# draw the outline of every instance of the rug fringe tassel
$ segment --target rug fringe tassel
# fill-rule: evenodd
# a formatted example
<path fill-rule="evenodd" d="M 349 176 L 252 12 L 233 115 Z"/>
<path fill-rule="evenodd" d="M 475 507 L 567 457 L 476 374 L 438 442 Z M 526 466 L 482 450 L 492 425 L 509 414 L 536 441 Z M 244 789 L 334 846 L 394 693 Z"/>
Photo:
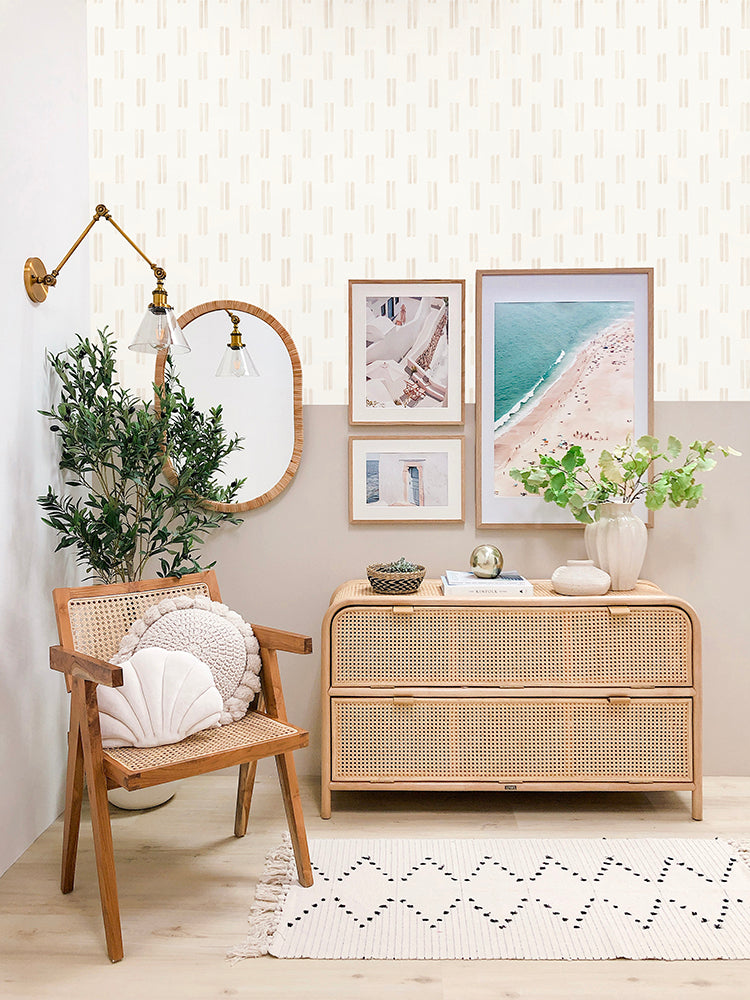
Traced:
<path fill-rule="evenodd" d="M 245 958 L 257 957 L 268 954 L 272 938 L 277 928 L 280 914 L 292 883 L 296 876 L 296 864 L 289 834 L 285 833 L 280 846 L 267 855 L 262 877 L 256 889 L 255 900 L 248 917 L 249 929 L 245 942 L 231 950 L 226 956 L 232 965 Z"/>
<path fill-rule="evenodd" d="M 750 868 L 750 841 L 745 840 L 739 841 L 731 839 L 725 841 L 739 854 L 742 861 Z"/>

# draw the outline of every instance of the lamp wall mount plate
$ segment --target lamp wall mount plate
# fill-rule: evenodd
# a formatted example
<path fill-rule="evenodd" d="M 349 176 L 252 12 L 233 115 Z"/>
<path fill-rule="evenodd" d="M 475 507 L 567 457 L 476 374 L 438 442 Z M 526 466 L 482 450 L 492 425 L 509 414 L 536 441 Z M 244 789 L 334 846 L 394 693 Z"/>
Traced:
<path fill-rule="evenodd" d="M 46 268 L 40 258 L 36 257 L 31 257 L 26 260 L 24 268 L 24 283 L 26 291 L 29 297 L 33 302 L 40 303 L 44 301 L 48 294 L 49 286 L 41 281 L 47 274 Z"/>

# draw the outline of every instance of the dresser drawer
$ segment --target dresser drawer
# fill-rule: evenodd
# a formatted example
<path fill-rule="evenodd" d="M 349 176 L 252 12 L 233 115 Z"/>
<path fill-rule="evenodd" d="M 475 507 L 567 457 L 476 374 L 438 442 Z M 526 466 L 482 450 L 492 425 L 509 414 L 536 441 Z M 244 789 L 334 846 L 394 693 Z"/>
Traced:
<path fill-rule="evenodd" d="M 693 632 L 690 616 L 681 607 L 648 605 L 628 608 L 599 606 L 556 607 L 400 606 L 345 607 L 331 621 L 331 682 L 333 686 L 423 685 L 486 686 L 660 687 L 691 686 L 693 678 L 692 661 Z"/>
<path fill-rule="evenodd" d="M 691 781 L 693 775 L 692 698 L 639 698 L 609 700 L 605 698 L 411 698 L 332 697 L 331 702 L 332 749 L 331 774 L 332 781 L 579 781 Z"/>

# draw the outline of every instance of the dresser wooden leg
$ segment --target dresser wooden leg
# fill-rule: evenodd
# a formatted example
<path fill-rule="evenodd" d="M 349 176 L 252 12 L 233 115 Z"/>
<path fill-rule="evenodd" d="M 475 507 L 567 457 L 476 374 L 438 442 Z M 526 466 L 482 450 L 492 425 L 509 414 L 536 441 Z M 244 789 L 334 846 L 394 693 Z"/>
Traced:
<path fill-rule="evenodd" d="M 331 801 L 331 794 L 330 787 L 326 784 L 321 785 L 321 800 L 320 815 L 322 819 L 330 819 L 332 810 Z"/>
<path fill-rule="evenodd" d="M 702 784 L 699 784 L 692 793 L 692 817 L 694 820 L 699 821 L 703 819 L 703 799 Z"/>

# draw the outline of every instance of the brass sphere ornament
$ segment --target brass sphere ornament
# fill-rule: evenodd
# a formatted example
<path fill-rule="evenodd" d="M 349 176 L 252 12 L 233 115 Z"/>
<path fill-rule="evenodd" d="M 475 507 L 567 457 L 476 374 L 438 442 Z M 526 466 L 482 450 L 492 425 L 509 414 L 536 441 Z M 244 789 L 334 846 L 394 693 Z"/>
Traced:
<path fill-rule="evenodd" d="M 503 566 L 503 557 L 501 552 L 496 546 L 489 544 L 481 544 L 474 549 L 470 558 L 470 568 L 476 577 L 488 579 L 495 578 L 501 573 Z"/>

